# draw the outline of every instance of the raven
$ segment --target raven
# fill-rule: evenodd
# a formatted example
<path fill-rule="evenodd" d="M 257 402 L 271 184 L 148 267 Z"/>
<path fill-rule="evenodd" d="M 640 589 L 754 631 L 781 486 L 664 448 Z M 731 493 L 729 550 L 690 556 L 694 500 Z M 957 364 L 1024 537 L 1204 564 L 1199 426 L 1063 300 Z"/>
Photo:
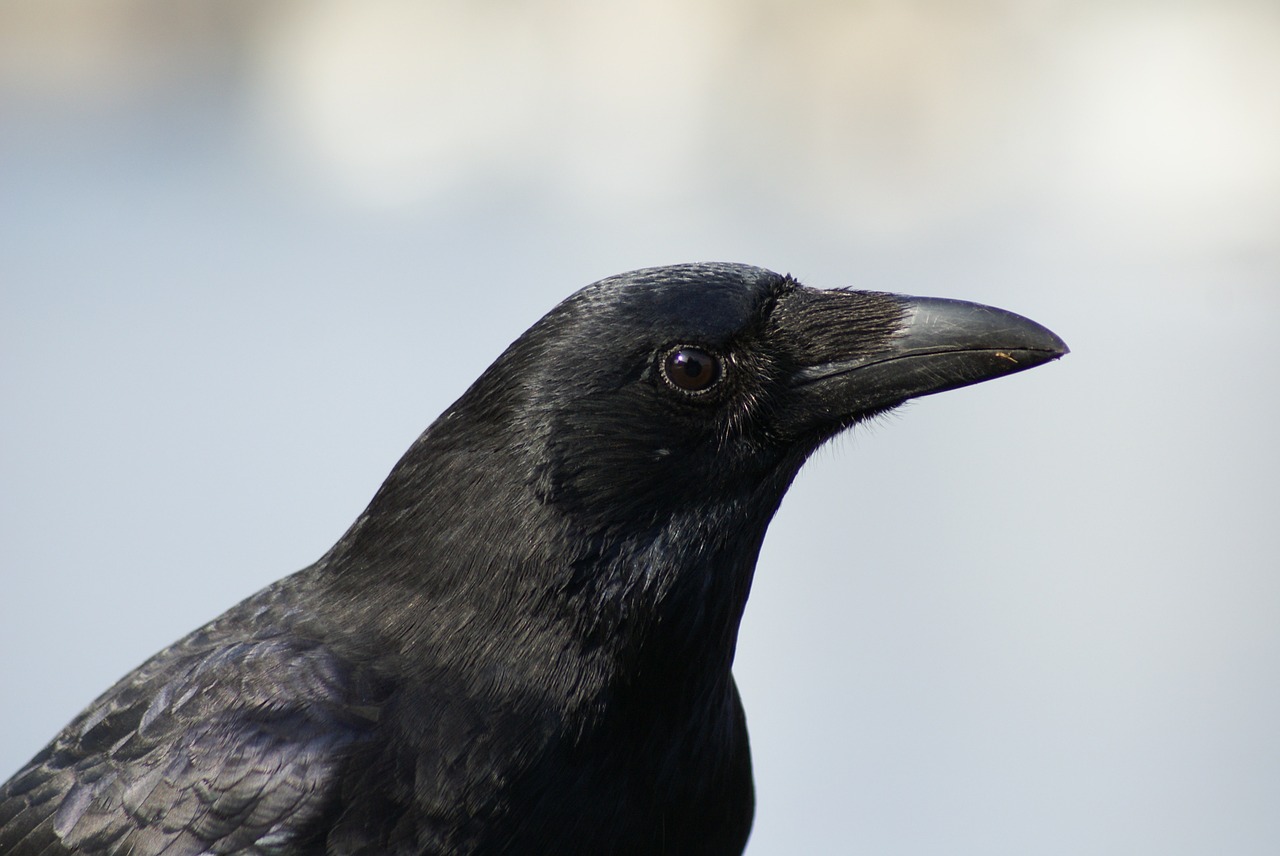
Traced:
<path fill-rule="evenodd" d="M 278 581 L 149 659 L 98 698 L 0 789 L 0 853 L 11 856 L 78 854 L 738 854 L 746 844 L 755 807 L 745 717 L 731 673 L 738 628 L 766 527 L 802 463 L 821 443 L 854 424 L 917 397 L 1027 369 L 1068 353 L 1058 336 L 1019 315 L 971 303 L 848 290 L 813 290 L 786 276 L 743 264 L 705 263 L 646 269 L 605 279 L 571 295 L 514 342 L 411 446 L 351 528 L 316 564 Z"/>

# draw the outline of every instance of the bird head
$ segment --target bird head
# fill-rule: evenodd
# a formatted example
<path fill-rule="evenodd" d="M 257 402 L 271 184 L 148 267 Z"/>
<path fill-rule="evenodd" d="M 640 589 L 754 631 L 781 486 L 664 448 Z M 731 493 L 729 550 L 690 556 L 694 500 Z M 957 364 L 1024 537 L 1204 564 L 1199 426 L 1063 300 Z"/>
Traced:
<path fill-rule="evenodd" d="M 528 457 L 528 477 L 541 500 L 580 515 L 619 525 L 656 524 L 685 505 L 717 499 L 731 502 L 764 490 L 775 504 L 804 460 L 822 443 L 844 429 L 911 399 L 1030 368 L 1067 353 L 1063 341 L 1040 325 L 1012 313 L 971 303 L 854 290 L 816 290 L 768 270 L 737 264 L 690 264 L 641 270 L 605 279 L 572 295 L 524 334 L 459 402 Z"/>

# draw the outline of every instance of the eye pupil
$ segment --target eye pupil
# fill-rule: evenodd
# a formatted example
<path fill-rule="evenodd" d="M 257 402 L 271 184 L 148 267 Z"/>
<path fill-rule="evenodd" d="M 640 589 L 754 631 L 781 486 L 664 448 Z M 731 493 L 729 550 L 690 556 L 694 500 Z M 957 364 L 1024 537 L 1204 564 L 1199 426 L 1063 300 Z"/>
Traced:
<path fill-rule="evenodd" d="M 676 362 L 680 370 L 687 376 L 691 378 L 696 378 L 705 372 L 706 368 L 704 362 L 695 357 L 691 357 L 685 354 L 682 354 L 677 357 Z"/>
<path fill-rule="evenodd" d="M 719 363 L 713 355 L 699 348 L 684 346 L 676 349 L 669 353 L 664 362 L 664 373 L 669 382 L 677 388 L 687 392 L 698 392 L 708 389 L 719 379 L 720 373 Z"/>

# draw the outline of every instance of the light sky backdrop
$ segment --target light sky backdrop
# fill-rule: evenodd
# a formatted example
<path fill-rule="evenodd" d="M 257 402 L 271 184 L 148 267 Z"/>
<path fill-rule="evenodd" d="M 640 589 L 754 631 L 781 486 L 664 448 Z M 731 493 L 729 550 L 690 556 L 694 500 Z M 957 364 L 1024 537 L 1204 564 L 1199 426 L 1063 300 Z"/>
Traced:
<path fill-rule="evenodd" d="M 790 272 L 813 287 L 852 286 L 994 303 L 1050 326 L 1074 349 L 1060 364 L 917 402 L 820 450 L 795 483 L 766 540 L 736 659 L 754 750 L 759 808 L 749 854 L 1218 854 L 1274 856 L 1280 847 L 1280 13 L 1276 2 L 657 0 L 643 3 L 365 0 L 242 2 L 4 0 L 0 23 L 0 779 L 15 771 L 91 699 L 147 656 L 266 584 L 317 559 L 362 509 L 398 456 L 512 339 L 571 291 L 607 275 L 651 264 L 728 259 Z"/>

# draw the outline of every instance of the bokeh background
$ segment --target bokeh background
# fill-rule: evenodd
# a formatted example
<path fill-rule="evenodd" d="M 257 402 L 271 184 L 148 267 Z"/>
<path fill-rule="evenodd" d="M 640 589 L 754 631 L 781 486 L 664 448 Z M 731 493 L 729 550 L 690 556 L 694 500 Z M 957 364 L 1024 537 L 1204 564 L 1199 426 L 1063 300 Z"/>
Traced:
<path fill-rule="evenodd" d="M 1280 336 L 1280 7 L 1272 0 L 884 0 L 655 0 L 642 4 L 557 0 L 226 2 L 2 0 L 0 29 L 0 779 L 9 775 L 101 690 L 148 655 L 273 579 L 313 561 L 342 533 L 413 438 L 521 331 L 571 290 L 623 269 L 693 260 L 737 260 L 791 272 L 810 285 L 864 287 L 988 302 L 1035 317 L 1074 348 L 1060 364 L 915 403 L 821 451 L 799 478 L 770 531 L 745 620 L 736 668 L 753 732 L 759 806 L 750 854 L 1274 854 L 1280 851 Z"/>

